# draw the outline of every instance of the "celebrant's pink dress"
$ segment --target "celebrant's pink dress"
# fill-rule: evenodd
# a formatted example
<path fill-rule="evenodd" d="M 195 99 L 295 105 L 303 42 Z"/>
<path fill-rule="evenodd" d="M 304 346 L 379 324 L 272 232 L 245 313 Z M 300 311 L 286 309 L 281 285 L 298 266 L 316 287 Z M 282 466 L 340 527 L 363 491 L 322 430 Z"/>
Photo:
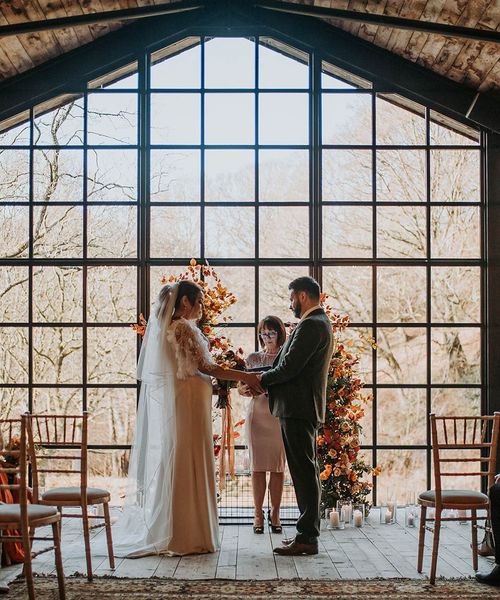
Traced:
<path fill-rule="evenodd" d="M 270 411 L 268 397 L 265 393 L 251 398 L 247 418 L 247 435 L 250 458 L 250 469 L 255 472 L 285 472 L 285 454 L 279 418 L 273 416 Z M 262 351 L 250 354 L 246 360 L 247 367 L 251 368 L 272 366 L 275 356 Z"/>

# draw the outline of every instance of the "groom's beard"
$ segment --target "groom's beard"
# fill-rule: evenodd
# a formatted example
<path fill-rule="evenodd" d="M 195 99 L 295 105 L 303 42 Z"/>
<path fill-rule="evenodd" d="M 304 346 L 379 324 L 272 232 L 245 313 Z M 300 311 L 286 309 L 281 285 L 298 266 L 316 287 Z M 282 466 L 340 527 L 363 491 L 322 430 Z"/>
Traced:
<path fill-rule="evenodd" d="M 294 316 L 297 318 L 301 318 L 302 308 L 300 301 L 297 300 L 296 304 L 293 310 Z"/>

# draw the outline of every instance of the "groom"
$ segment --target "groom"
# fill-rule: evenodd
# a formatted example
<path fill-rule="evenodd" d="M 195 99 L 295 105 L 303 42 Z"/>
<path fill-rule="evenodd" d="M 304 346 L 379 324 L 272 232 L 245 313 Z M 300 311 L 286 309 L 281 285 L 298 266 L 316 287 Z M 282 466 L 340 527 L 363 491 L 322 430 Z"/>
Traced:
<path fill-rule="evenodd" d="M 321 490 L 316 453 L 316 438 L 318 425 L 324 422 L 326 405 L 326 383 L 334 343 L 331 323 L 320 304 L 320 286 L 312 277 L 298 277 L 289 284 L 290 296 L 290 308 L 300 321 L 284 345 L 274 362 L 271 370 L 256 376 L 263 387 L 268 389 L 271 413 L 280 419 L 287 460 L 293 482 L 300 514 L 296 524 L 297 534 L 293 540 L 283 542 L 283 546 L 274 549 L 275 554 L 288 555 L 317 554 L 320 520 L 320 498 Z"/>

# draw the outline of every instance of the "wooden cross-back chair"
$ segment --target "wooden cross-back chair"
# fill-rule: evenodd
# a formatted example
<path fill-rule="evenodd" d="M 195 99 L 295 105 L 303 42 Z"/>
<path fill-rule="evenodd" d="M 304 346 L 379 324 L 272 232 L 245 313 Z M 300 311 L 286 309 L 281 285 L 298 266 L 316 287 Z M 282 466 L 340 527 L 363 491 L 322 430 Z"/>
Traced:
<path fill-rule="evenodd" d="M 489 518 L 489 497 L 479 490 L 457 489 L 447 489 L 445 481 L 450 477 L 485 479 L 489 489 L 494 482 L 496 471 L 496 456 L 500 423 L 500 411 L 491 416 L 442 416 L 430 415 L 435 487 L 420 494 L 418 500 L 421 507 L 421 516 L 418 551 L 418 573 L 422 572 L 423 556 L 426 530 L 433 531 L 433 545 L 430 576 L 430 583 L 435 584 L 441 522 L 446 521 L 471 520 L 473 569 L 478 570 L 478 549 L 477 536 L 478 520 L 485 520 Z M 470 515 L 454 517 L 442 517 L 443 510 L 470 510 Z M 427 508 L 435 508 L 435 518 L 427 518 Z M 477 516 L 477 510 L 485 510 L 485 516 Z M 427 526 L 427 522 L 434 522 L 433 529 Z"/>
<path fill-rule="evenodd" d="M 96 519 L 104 519 L 106 531 L 109 564 L 111 569 L 115 568 L 114 560 L 110 516 L 109 509 L 110 493 L 103 489 L 88 487 L 88 415 L 85 411 L 82 415 L 28 415 L 28 435 L 32 470 L 34 502 L 45 505 L 58 507 L 63 517 L 74 518 L 82 518 L 88 581 L 92 580 L 92 567 L 88 505 L 102 505 L 104 516 L 92 515 Z M 41 478 L 46 478 L 53 474 L 60 478 L 66 474 L 72 478 L 76 475 L 80 480 L 78 486 L 65 486 L 41 489 Z M 62 513 L 64 507 L 80 507 L 81 513 Z"/>
<path fill-rule="evenodd" d="M 60 600 L 65 600 L 65 585 L 60 543 L 60 526 L 61 516 L 57 508 L 50 506 L 43 506 L 28 502 L 27 469 L 27 418 L 24 414 L 21 419 L 0 419 L 0 496 L 4 503 L 0 505 L 0 542 L 7 544 L 21 544 L 20 555 L 24 554 L 24 574 L 27 586 L 29 599 L 34 600 L 35 596 L 32 562 L 31 548 L 33 540 L 41 540 L 53 542 Z M 52 529 L 52 536 L 36 537 L 36 528 L 50 525 Z"/>

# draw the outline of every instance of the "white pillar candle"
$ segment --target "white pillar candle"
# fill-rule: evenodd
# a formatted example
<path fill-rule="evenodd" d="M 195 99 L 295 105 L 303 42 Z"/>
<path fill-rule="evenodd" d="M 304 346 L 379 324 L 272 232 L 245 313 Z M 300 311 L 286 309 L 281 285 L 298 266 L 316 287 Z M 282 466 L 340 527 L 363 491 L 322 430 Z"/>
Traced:
<path fill-rule="evenodd" d="M 360 510 L 355 510 L 353 513 L 353 522 L 355 527 L 361 527 L 362 525 L 362 514 Z"/>
<path fill-rule="evenodd" d="M 385 514 L 385 523 L 391 523 L 392 518 L 392 514 L 390 510 L 391 509 L 387 509 L 386 513 Z"/>
<path fill-rule="evenodd" d="M 414 527 L 415 525 L 415 516 L 413 512 L 410 512 L 408 515 L 408 521 L 407 523 L 409 527 Z"/>
<path fill-rule="evenodd" d="M 337 511 L 333 508 L 330 513 L 330 522 L 331 526 L 335 527 L 339 527 L 339 515 Z"/>

